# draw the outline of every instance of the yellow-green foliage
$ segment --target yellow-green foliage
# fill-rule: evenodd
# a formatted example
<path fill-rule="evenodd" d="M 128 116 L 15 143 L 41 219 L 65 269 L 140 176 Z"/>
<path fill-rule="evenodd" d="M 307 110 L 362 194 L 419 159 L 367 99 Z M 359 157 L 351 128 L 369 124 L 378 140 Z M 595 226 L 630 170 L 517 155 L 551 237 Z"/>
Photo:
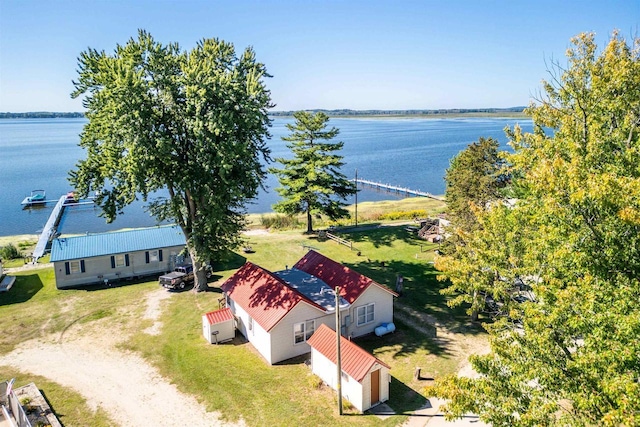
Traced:
<path fill-rule="evenodd" d="M 379 220 L 396 220 L 409 219 L 422 218 L 426 218 L 428 215 L 427 211 L 423 209 L 418 210 L 404 211 L 393 211 L 380 215 Z"/>

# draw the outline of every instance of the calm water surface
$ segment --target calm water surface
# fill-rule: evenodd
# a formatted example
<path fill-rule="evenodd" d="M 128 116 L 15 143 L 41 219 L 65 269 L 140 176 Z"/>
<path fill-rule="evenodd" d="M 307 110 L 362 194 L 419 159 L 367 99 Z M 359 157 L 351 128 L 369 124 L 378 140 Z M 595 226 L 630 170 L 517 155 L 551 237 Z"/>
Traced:
<path fill-rule="evenodd" d="M 493 137 L 506 144 L 503 128 L 519 123 L 524 131 L 531 132 L 532 121 L 524 119 L 337 119 L 330 119 L 330 125 L 340 129 L 338 140 L 345 142 L 342 154 L 346 163 L 342 173 L 353 178 L 356 168 L 360 178 L 411 188 L 437 194 L 444 194 L 444 174 L 452 156 L 480 137 Z M 23 208 L 20 203 L 33 189 L 45 189 L 49 200 L 55 200 L 72 189 L 67 180 L 68 172 L 86 153 L 78 146 L 79 136 L 86 119 L 0 119 L 0 235 L 31 234 L 39 232 L 46 222 L 55 202 L 39 208 Z M 92 206 L 79 206 L 66 209 L 59 228 L 62 233 L 99 232 L 123 228 L 155 225 L 155 220 L 146 213 L 142 201 L 129 206 L 111 225 L 98 215 L 100 210 Z M 289 133 L 285 125 L 294 121 L 289 118 L 275 118 L 271 130 L 272 138 L 269 142 L 273 157 L 291 157 L 290 152 L 281 138 Z M 261 192 L 255 201 L 247 206 L 248 213 L 268 212 L 279 197 L 274 189 L 279 185 L 275 176 L 269 176 L 266 182 L 267 190 Z M 364 189 L 358 196 L 358 201 L 389 200 L 393 195 Z"/>

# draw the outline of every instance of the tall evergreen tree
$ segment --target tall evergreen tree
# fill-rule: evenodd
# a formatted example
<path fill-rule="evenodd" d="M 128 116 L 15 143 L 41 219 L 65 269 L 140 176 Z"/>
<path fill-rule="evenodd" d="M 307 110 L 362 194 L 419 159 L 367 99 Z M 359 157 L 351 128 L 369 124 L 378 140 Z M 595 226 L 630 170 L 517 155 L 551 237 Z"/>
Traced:
<path fill-rule="evenodd" d="M 454 306 L 464 303 L 470 303 L 469 313 L 473 320 L 477 320 L 479 311 L 484 308 L 487 291 L 493 295 L 494 273 L 470 261 L 476 256 L 474 251 L 469 249 L 469 241 L 482 231 L 483 225 L 478 218 L 479 214 L 490 207 L 497 200 L 501 198 L 501 190 L 506 185 L 508 178 L 503 161 L 498 150 L 498 141 L 492 138 L 480 138 L 455 156 L 445 174 L 447 210 L 451 224 L 449 236 L 440 249 L 434 265 L 444 273 L 438 278 L 447 280 L 451 283 L 442 293 L 455 296 L 448 304 Z"/>
<path fill-rule="evenodd" d="M 469 243 L 470 261 L 476 269 L 494 271 L 495 277 L 509 279 L 517 271 L 522 279 L 532 290 L 533 300 L 511 306 L 510 314 L 487 326 L 491 348 L 488 355 L 472 357 L 472 365 L 480 375 L 477 379 L 450 377 L 440 380 L 430 392 L 450 400 L 446 407 L 449 415 L 459 417 L 470 411 L 496 426 L 606 425 L 613 426 L 640 425 L 640 214 L 640 38 L 629 44 L 615 32 L 604 50 L 599 53 L 592 34 L 582 34 L 572 40 L 573 46 L 568 51 L 568 66 L 551 69 L 553 80 L 544 84 L 545 96 L 527 110 L 534 120 L 534 133 L 524 134 L 518 129 L 510 133 L 515 151 L 508 160 L 518 173 L 524 196 L 511 208 L 491 209 L 481 215 L 481 221 L 494 223 L 495 235 L 505 238 L 484 239 L 482 235 Z M 451 265 L 450 274 L 458 274 L 456 265 Z"/>
<path fill-rule="evenodd" d="M 325 214 L 333 220 L 349 216 L 344 199 L 356 191 L 354 183 L 350 182 L 340 170 L 343 165 L 342 158 L 338 153 L 343 147 L 343 142 L 329 142 L 339 134 L 338 128 L 326 129 L 329 117 L 321 112 L 314 114 L 303 111 L 294 112 L 295 124 L 287 124 L 287 128 L 291 131 L 290 135 L 282 138 L 293 153 L 293 159 L 278 158 L 275 160 L 283 165 L 283 169 L 271 168 L 270 171 L 278 176 L 280 185 L 276 190 L 284 199 L 273 206 L 275 211 L 291 215 L 306 212 L 307 222 L 307 233 L 313 233 L 313 213 Z"/>
<path fill-rule="evenodd" d="M 256 60 L 255 53 L 248 47 L 239 58 L 232 44 L 216 39 L 205 39 L 189 52 L 182 51 L 177 44 L 161 45 L 149 34 L 140 30 L 137 40 L 132 39 L 124 46 L 118 45 L 113 54 L 89 49 L 79 57 L 79 76 L 72 97 L 83 96 L 88 121 L 83 130 L 80 144 L 87 152 L 87 158 L 80 161 L 70 175 L 70 181 L 82 196 L 97 190 L 96 204 L 102 208 L 104 217 L 111 221 L 128 205 L 139 197 L 144 199 L 157 190 L 166 189 L 169 198 L 156 198 L 150 205 L 151 212 L 160 220 L 170 219 L 177 222 L 185 235 L 196 275 L 195 290 L 204 290 L 207 286 L 204 264 L 239 243 L 239 232 L 244 228 L 244 202 L 256 195 L 265 173 L 262 161 L 270 155 L 264 139 L 268 138 L 270 95 L 263 82 L 268 75 L 264 65 Z"/>

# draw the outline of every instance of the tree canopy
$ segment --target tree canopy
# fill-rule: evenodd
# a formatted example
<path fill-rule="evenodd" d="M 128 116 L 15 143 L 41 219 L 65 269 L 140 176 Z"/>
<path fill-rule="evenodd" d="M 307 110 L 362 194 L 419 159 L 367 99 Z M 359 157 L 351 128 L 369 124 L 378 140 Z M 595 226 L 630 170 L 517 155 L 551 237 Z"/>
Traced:
<path fill-rule="evenodd" d="M 468 273 L 463 268 L 489 272 L 494 277 L 486 287 L 502 281 L 507 313 L 488 326 L 491 351 L 488 355 L 471 357 L 472 365 L 482 375 L 476 379 L 448 377 L 427 392 L 450 400 L 446 407 L 450 416 L 460 416 L 470 410 L 495 426 L 518 425 L 640 425 L 640 412 L 640 198 L 640 39 L 629 43 L 615 32 L 604 49 L 599 52 L 592 33 L 575 36 L 567 53 L 568 66 L 553 65 L 550 81 L 544 82 L 544 95 L 527 109 L 534 122 L 534 133 L 524 134 L 517 127 L 509 132 L 514 152 L 506 157 L 523 192 L 513 207 L 501 204 L 478 215 L 484 231 L 468 242 L 469 262 L 460 267 L 455 264 L 443 266 L 444 274 L 459 278 Z M 523 302 L 511 301 L 515 279 L 531 290 L 531 297 Z"/>
<path fill-rule="evenodd" d="M 292 215 L 306 212 L 307 220 L 307 233 L 313 232 L 312 213 L 324 214 L 333 220 L 349 216 L 343 200 L 356 191 L 354 183 L 350 182 L 340 170 L 343 165 L 342 158 L 338 153 L 343 147 L 343 142 L 329 142 L 339 134 L 338 128 L 326 129 L 329 117 L 321 112 L 313 114 L 303 111 L 294 112 L 295 124 L 287 124 L 287 128 L 291 131 L 290 135 L 282 138 L 295 155 L 292 159 L 279 158 L 275 160 L 284 165 L 282 169 L 273 168 L 269 170 L 279 177 L 280 186 L 276 189 L 284 199 L 273 206 L 276 211 Z"/>
<path fill-rule="evenodd" d="M 90 49 L 81 53 L 73 97 L 82 96 L 88 122 L 82 131 L 80 144 L 88 154 L 70 173 L 70 181 L 82 196 L 96 190 L 96 201 L 108 221 L 112 221 L 124 207 L 140 197 L 145 201 L 159 190 L 166 190 L 168 197 L 151 197 L 150 212 L 159 220 L 173 219 L 183 230 L 197 276 L 195 289 L 200 290 L 207 286 L 203 264 L 239 242 L 239 232 L 244 226 L 244 205 L 246 200 L 255 196 L 266 173 L 262 164 L 270 157 L 266 142 L 270 120 L 267 114 L 272 105 L 264 80 L 269 76 L 264 65 L 257 61 L 253 50 L 249 47 L 238 57 L 232 44 L 218 39 L 203 39 L 190 51 L 183 51 L 176 42 L 164 46 L 141 29 L 136 40 L 132 38 L 124 45 L 118 45 L 112 54 Z"/>
<path fill-rule="evenodd" d="M 493 271 L 478 266 L 475 250 L 468 243 L 482 234 L 485 240 L 495 235 L 494 229 L 483 233 L 484 225 L 477 217 L 501 197 L 501 190 L 508 181 L 504 163 L 498 151 L 498 141 L 492 138 L 479 138 L 452 159 L 445 175 L 446 188 L 447 212 L 450 221 L 449 236 L 441 246 L 436 261 L 436 267 L 449 273 L 438 276 L 443 280 L 448 280 L 451 285 L 442 292 L 456 297 L 448 301 L 451 307 L 465 303 L 470 303 L 469 311 L 473 320 L 477 320 L 478 312 L 485 307 L 486 290 L 495 278 Z"/>

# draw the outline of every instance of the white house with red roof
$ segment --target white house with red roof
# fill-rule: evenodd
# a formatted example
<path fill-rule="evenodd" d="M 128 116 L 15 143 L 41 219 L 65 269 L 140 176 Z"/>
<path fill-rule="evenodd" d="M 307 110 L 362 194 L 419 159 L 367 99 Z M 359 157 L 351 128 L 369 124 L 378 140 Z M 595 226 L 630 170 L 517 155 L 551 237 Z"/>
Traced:
<path fill-rule="evenodd" d="M 397 294 L 372 280 L 314 251 L 309 251 L 293 268 L 275 272 L 271 272 L 248 261 L 220 287 L 225 293 L 228 306 L 235 316 L 238 330 L 246 337 L 270 364 L 311 352 L 307 341 L 322 324 L 335 329 L 335 289 L 337 285 L 340 290 L 339 307 L 342 319 L 341 332 L 348 337 L 355 337 L 371 333 L 379 324 L 393 322 L 393 298 Z"/>
<path fill-rule="evenodd" d="M 343 398 L 347 399 L 354 407 L 363 412 L 372 407 L 389 399 L 389 386 L 391 378 L 388 365 L 352 342 L 341 336 L 341 387 Z M 327 384 L 337 391 L 337 369 L 336 332 L 325 325 L 321 325 L 308 341 L 311 348 L 311 364 L 312 372 L 317 375 Z"/>

